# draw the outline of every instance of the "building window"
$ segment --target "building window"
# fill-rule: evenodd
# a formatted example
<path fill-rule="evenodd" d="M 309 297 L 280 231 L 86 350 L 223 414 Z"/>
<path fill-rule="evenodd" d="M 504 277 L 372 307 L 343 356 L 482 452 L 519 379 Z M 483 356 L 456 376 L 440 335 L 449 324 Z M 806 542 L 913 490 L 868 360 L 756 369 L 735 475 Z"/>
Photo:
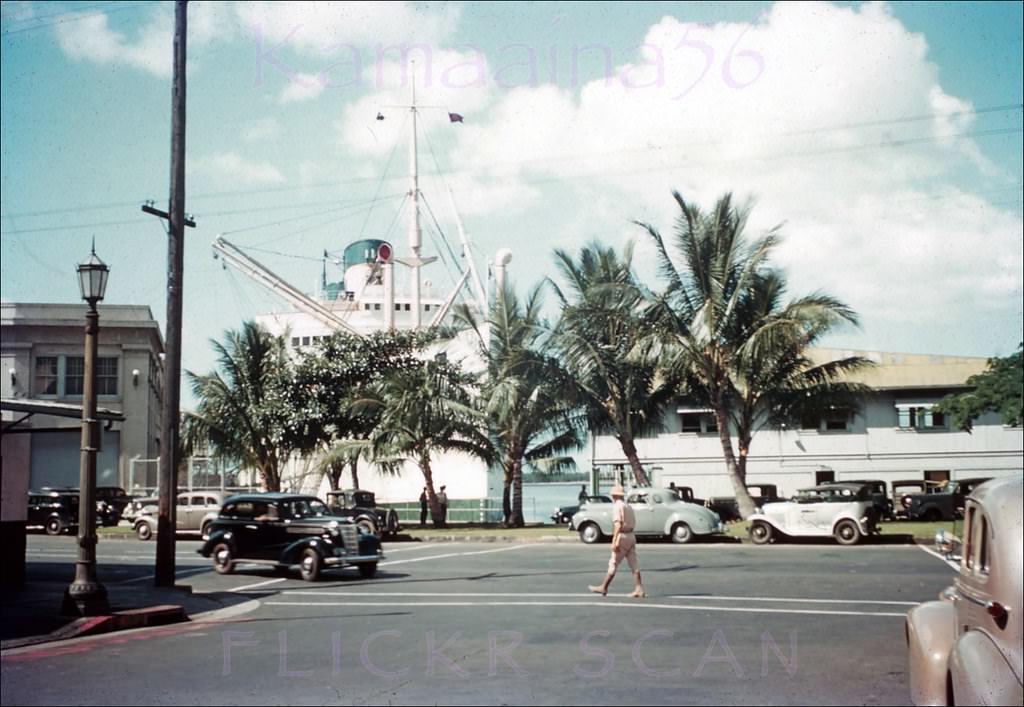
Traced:
<path fill-rule="evenodd" d="M 292 346 L 297 348 L 300 344 L 300 340 L 299 337 L 292 337 L 291 340 Z"/>
<path fill-rule="evenodd" d="M 35 390 L 37 395 L 58 395 L 58 357 L 37 357 L 35 371 Z"/>
<path fill-rule="evenodd" d="M 431 310 L 431 305 L 427 304 L 426 304 L 424 308 L 426 312 L 432 311 Z"/>
<path fill-rule="evenodd" d="M 309 336 L 306 336 L 302 337 L 302 345 L 307 347 L 310 343 L 310 338 Z"/>
<path fill-rule="evenodd" d="M 83 395 L 84 389 L 84 357 L 66 357 L 65 382 L 64 396 L 79 396 Z"/>
<path fill-rule="evenodd" d="M 115 357 L 98 357 L 97 362 L 97 376 L 96 380 L 97 390 L 97 395 L 110 396 L 114 396 L 118 395 L 118 359 Z"/>
<path fill-rule="evenodd" d="M 847 430 L 850 417 L 849 411 L 844 409 L 833 409 L 824 417 L 825 431 L 843 431 Z"/>
<path fill-rule="evenodd" d="M 704 434 L 717 433 L 717 425 L 714 416 L 710 410 L 706 409 L 699 409 L 693 408 L 681 407 L 676 410 L 680 417 L 681 429 L 682 433 L 691 433 Z"/>
<path fill-rule="evenodd" d="M 896 404 L 898 427 L 902 429 L 947 429 L 947 423 L 945 414 L 938 412 L 933 412 L 933 403 L 915 404 Z"/>

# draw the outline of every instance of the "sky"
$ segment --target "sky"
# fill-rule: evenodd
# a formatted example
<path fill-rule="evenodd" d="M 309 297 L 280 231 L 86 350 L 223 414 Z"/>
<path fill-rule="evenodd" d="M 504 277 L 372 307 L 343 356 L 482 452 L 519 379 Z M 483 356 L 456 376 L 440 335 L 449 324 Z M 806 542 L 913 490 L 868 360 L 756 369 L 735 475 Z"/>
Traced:
<path fill-rule="evenodd" d="M 483 269 L 501 247 L 512 249 L 509 276 L 522 292 L 555 273 L 553 250 L 575 251 L 594 240 L 619 248 L 634 240 L 638 272 L 657 289 L 653 245 L 636 222 L 648 223 L 670 238 L 678 212 L 671 191 L 708 209 L 727 191 L 752 207 L 748 231 L 754 237 L 780 224 L 783 240 L 771 263 L 788 273 L 791 297 L 824 290 L 859 313 L 861 327 L 839 330 L 823 343 L 840 348 L 987 357 L 1009 355 L 1024 338 L 1022 3 L 361 3 L 189 2 L 186 206 L 199 225 L 186 233 L 183 368 L 203 373 L 216 366 L 209 340 L 283 303 L 213 257 L 210 243 L 220 233 L 303 290 L 315 290 L 325 249 L 336 253 L 358 238 L 384 238 L 407 250 L 403 197 L 408 188 L 408 115 L 414 58 L 420 121 L 420 185 L 430 209 L 424 243 L 429 253 L 444 235 L 458 249 L 449 187 Z M 106 303 L 149 305 L 162 327 L 166 320 L 167 239 L 160 220 L 139 211 L 147 199 L 166 209 L 169 189 L 173 2 L 10 2 L 3 0 L 0 21 L 2 116 L 0 148 L 0 296 L 4 301 L 78 302 L 75 269 L 92 245 L 111 269 Z M 457 275 L 450 259 L 425 273 L 441 287 Z"/>

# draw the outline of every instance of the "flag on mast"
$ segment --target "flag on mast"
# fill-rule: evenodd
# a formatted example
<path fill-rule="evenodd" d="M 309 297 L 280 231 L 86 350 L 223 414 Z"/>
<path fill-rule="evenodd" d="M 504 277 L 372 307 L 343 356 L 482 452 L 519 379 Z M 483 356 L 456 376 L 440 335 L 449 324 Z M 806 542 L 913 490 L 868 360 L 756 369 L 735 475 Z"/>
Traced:
<path fill-rule="evenodd" d="M 460 123 L 464 122 L 464 119 L 462 115 L 457 113 L 453 113 L 449 112 L 448 115 L 451 123 L 459 122 Z"/>

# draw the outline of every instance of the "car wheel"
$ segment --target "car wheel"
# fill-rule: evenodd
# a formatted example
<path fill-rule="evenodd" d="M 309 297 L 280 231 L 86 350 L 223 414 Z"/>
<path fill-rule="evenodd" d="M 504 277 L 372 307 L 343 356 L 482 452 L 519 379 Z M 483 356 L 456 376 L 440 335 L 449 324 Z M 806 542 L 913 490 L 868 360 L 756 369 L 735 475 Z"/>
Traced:
<path fill-rule="evenodd" d="M 136 533 L 139 540 L 146 541 L 152 539 L 153 535 L 152 527 L 146 523 L 140 523 L 136 528 Z"/>
<path fill-rule="evenodd" d="M 690 527 L 685 523 L 678 523 L 672 527 L 671 534 L 672 542 L 678 544 L 685 544 L 689 543 L 693 540 L 694 535 Z"/>
<path fill-rule="evenodd" d="M 774 534 L 774 530 L 771 525 L 763 521 L 754 521 L 750 528 L 750 538 L 753 543 L 761 545 L 770 543 Z"/>
<path fill-rule="evenodd" d="M 376 561 L 371 563 L 362 563 L 357 566 L 361 577 L 365 579 L 370 579 L 376 576 L 377 566 Z"/>
<path fill-rule="evenodd" d="M 834 536 L 837 542 L 843 545 L 853 545 L 858 543 L 861 538 L 861 532 L 856 522 L 852 520 L 846 519 L 837 524 L 834 531 Z"/>
<path fill-rule="evenodd" d="M 923 515 L 923 520 L 930 522 L 937 522 L 942 520 L 942 514 L 940 510 L 936 508 L 929 508 Z"/>
<path fill-rule="evenodd" d="M 234 570 L 234 566 L 233 553 L 230 545 L 226 543 L 219 543 L 214 548 L 212 554 L 214 568 L 217 573 L 224 575 L 231 574 Z"/>
<path fill-rule="evenodd" d="M 374 522 L 366 518 L 357 519 L 356 525 L 361 528 L 364 534 L 377 535 L 377 530 Z"/>
<path fill-rule="evenodd" d="M 300 574 L 303 580 L 308 581 L 315 581 L 319 578 L 321 570 L 321 557 L 318 551 L 312 548 L 308 548 L 302 552 L 300 560 Z"/>
<path fill-rule="evenodd" d="M 586 544 L 594 544 L 602 540 L 604 536 L 597 524 L 590 522 L 582 525 L 579 530 L 581 541 Z"/>
<path fill-rule="evenodd" d="M 209 533 L 209 529 L 212 521 L 208 521 L 202 525 L 201 530 L 201 535 L 204 537 L 208 537 Z"/>
<path fill-rule="evenodd" d="M 58 517 L 50 517 L 45 524 L 45 530 L 48 535 L 55 536 L 61 534 L 64 529 L 64 524 Z"/>

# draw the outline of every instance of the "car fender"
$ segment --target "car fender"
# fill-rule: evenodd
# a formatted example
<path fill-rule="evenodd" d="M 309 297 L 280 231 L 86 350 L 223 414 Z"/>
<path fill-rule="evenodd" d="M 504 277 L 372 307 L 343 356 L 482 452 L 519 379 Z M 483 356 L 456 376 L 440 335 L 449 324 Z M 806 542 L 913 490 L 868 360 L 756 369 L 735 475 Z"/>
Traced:
<path fill-rule="evenodd" d="M 197 552 L 205 557 L 210 557 L 215 546 L 223 542 L 228 544 L 231 548 L 233 553 L 235 552 L 235 541 L 233 533 L 229 530 L 225 529 L 216 529 L 205 539 L 203 544 Z"/>
<path fill-rule="evenodd" d="M 911 700 L 916 705 L 946 705 L 946 679 L 948 659 L 955 639 L 956 611 L 951 601 L 930 601 L 909 610 L 906 621 L 906 635 L 908 646 Z"/>
<path fill-rule="evenodd" d="M 955 642 L 949 657 L 949 670 L 955 704 L 998 705 L 1023 704 L 1024 690 L 1021 683 L 997 645 L 983 631 L 973 630 L 964 634 Z"/>
<path fill-rule="evenodd" d="M 748 520 L 751 524 L 756 521 L 760 521 L 765 523 L 770 526 L 779 533 L 787 534 L 787 529 L 774 518 L 763 513 L 755 513 L 748 517 L 747 522 Z"/>
<path fill-rule="evenodd" d="M 695 534 L 703 535 L 711 533 L 714 528 L 714 524 L 710 515 L 710 512 L 703 508 L 683 509 L 677 510 L 670 514 L 664 524 L 662 533 L 670 536 L 672 527 L 681 522 L 686 523 Z"/>
<path fill-rule="evenodd" d="M 157 528 L 157 518 L 147 515 L 135 519 L 133 523 L 133 530 L 137 530 L 140 525 L 149 525 L 153 530 L 155 532 Z"/>
<path fill-rule="evenodd" d="M 854 521 L 861 532 L 866 534 L 868 531 L 865 526 L 860 517 L 855 514 L 848 511 L 843 511 L 835 516 L 832 520 L 831 528 L 831 532 L 834 533 L 836 528 L 841 521 L 848 520 Z"/>
<path fill-rule="evenodd" d="M 578 529 L 586 522 L 595 522 L 603 534 L 610 536 L 614 533 L 611 517 L 609 513 L 600 511 L 579 511 L 571 518 L 571 527 Z"/>
<path fill-rule="evenodd" d="M 324 538 L 319 536 L 315 537 L 305 537 L 299 539 L 285 547 L 280 556 L 280 564 L 290 565 L 298 563 L 301 555 L 306 549 L 311 548 L 315 549 L 323 558 L 332 554 L 334 547 L 332 543 Z"/>

